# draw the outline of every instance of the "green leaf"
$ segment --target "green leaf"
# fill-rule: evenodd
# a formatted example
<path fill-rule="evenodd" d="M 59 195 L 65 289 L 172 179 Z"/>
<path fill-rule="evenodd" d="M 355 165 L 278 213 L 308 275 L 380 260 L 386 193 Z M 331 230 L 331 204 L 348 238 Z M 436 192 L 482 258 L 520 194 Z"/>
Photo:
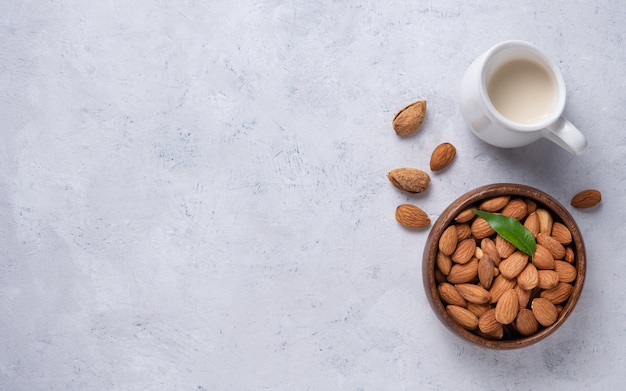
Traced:
<path fill-rule="evenodd" d="M 478 210 L 472 210 L 473 213 L 485 219 L 492 229 L 506 240 L 513 244 L 516 248 L 532 257 L 534 255 L 536 247 L 536 242 L 534 237 L 530 231 L 516 219 L 500 214 L 496 214 Z"/>

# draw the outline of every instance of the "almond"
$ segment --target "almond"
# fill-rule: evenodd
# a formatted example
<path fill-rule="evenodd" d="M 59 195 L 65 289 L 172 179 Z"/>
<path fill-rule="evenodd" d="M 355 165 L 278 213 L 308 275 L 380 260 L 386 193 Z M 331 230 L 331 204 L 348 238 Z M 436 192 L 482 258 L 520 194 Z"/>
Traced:
<path fill-rule="evenodd" d="M 539 326 L 537 321 L 532 311 L 525 308 L 521 308 L 515 320 L 515 326 L 519 333 L 525 336 L 529 336 L 537 332 Z"/>
<path fill-rule="evenodd" d="M 437 268 L 437 270 L 441 271 L 442 274 L 447 275 L 449 274 L 452 266 L 452 262 L 449 256 L 444 254 L 440 251 L 438 251 L 436 256 L 435 261 Z"/>
<path fill-rule="evenodd" d="M 478 322 L 478 327 L 480 331 L 486 334 L 489 334 L 502 327 L 502 324 L 496 320 L 495 313 L 495 309 L 493 308 L 486 311 L 479 317 Z"/>
<path fill-rule="evenodd" d="M 554 304 L 543 298 L 539 297 L 534 299 L 531 304 L 531 309 L 534 316 L 540 325 L 547 327 L 551 325 L 557 320 L 558 314 L 557 310 Z"/>
<path fill-rule="evenodd" d="M 468 222 L 478 215 L 474 214 L 472 210 L 477 208 L 473 207 L 471 207 L 464 210 L 455 217 L 455 221 L 458 223 L 464 223 Z"/>
<path fill-rule="evenodd" d="M 570 230 L 563 224 L 559 222 L 554 222 L 551 235 L 557 241 L 564 245 L 569 245 L 572 241 L 572 236 Z"/>
<path fill-rule="evenodd" d="M 550 252 L 554 259 L 562 259 L 565 255 L 565 249 L 563 245 L 555 239 L 547 234 L 539 233 L 537 236 L 537 243 L 545 247 Z"/>
<path fill-rule="evenodd" d="M 442 170 L 448 166 L 453 160 L 456 154 L 456 148 L 452 144 L 448 143 L 442 143 L 436 147 L 431 156 L 430 163 L 430 167 L 431 171 L 438 171 Z"/>
<path fill-rule="evenodd" d="M 494 266 L 498 266 L 501 260 L 501 258 L 498 252 L 494 241 L 489 238 L 486 238 L 482 239 L 480 244 L 482 251 L 483 249 L 483 254 L 486 254 L 490 256 L 494 264 Z"/>
<path fill-rule="evenodd" d="M 507 258 L 515 251 L 515 246 L 499 235 L 497 235 L 495 239 L 495 242 L 496 248 L 499 254 L 502 259 Z"/>
<path fill-rule="evenodd" d="M 478 274 L 479 281 L 482 287 L 486 289 L 490 288 L 493 281 L 494 275 L 494 266 L 493 262 L 491 258 L 488 254 L 483 254 L 482 258 L 479 258 L 477 275 Z"/>
<path fill-rule="evenodd" d="M 538 269 L 551 270 L 555 268 L 555 262 L 554 258 L 548 249 L 544 246 L 540 244 L 537 244 L 536 247 L 532 262 L 536 267 Z"/>
<path fill-rule="evenodd" d="M 504 334 L 504 326 L 500 324 L 500 326 L 490 333 L 479 333 L 481 334 L 485 337 L 491 339 L 498 340 L 503 338 Z"/>
<path fill-rule="evenodd" d="M 426 190 L 430 183 L 430 176 L 425 172 L 416 168 L 396 168 L 388 173 L 388 178 L 395 187 L 409 193 L 420 193 Z"/>
<path fill-rule="evenodd" d="M 563 303 L 569 298 L 573 290 L 573 286 L 570 284 L 561 282 L 553 288 L 545 290 L 540 293 L 540 297 L 546 299 L 555 305 Z"/>
<path fill-rule="evenodd" d="M 429 226 L 431 221 L 427 214 L 421 209 L 413 205 L 409 204 L 402 204 L 397 207 L 395 215 L 397 221 L 402 225 L 408 228 L 414 229 L 423 228 Z"/>
<path fill-rule="evenodd" d="M 490 295 L 490 303 L 492 304 L 497 302 L 501 297 L 503 293 L 509 289 L 513 289 L 516 284 L 515 280 L 508 279 L 501 275 L 498 275 L 494 280 L 492 284 L 490 291 L 489 289 Z"/>
<path fill-rule="evenodd" d="M 602 200 L 601 192 L 597 190 L 593 189 L 587 189 L 589 190 L 584 190 L 576 194 L 571 200 L 571 205 L 576 208 L 590 208 L 598 204 Z"/>
<path fill-rule="evenodd" d="M 516 251 L 505 259 L 500 262 L 499 268 L 501 275 L 509 279 L 513 279 L 517 277 L 524 269 L 528 263 L 528 256 L 520 251 Z"/>
<path fill-rule="evenodd" d="M 468 223 L 461 223 L 463 224 L 458 224 L 456 225 L 457 237 L 459 241 L 470 238 L 471 236 L 471 229 Z"/>
<path fill-rule="evenodd" d="M 499 196 L 488 199 L 484 201 L 479 205 L 479 209 L 489 212 L 496 212 L 500 210 L 506 206 L 510 200 L 510 196 Z"/>
<path fill-rule="evenodd" d="M 497 321 L 505 325 L 512 323 L 515 319 L 519 311 L 519 304 L 518 300 L 517 295 L 513 289 L 507 289 L 501 296 L 496 305 L 495 310 L 495 317 Z"/>
<path fill-rule="evenodd" d="M 531 290 L 526 290 L 522 289 L 519 285 L 515 285 L 514 289 L 518 298 L 518 300 L 520 308 L 526 308 L 529 302 L 532 292 Z"/>
<path fill-rule="evenodd" d="M 479 240 L 490 236 L 494 234 L 495 232 L 484 218 L 478 217 L 472 222 L 471 227 L 472 234 L 474 238 Z"/>
<path fill-rule="evenodd" d="M 451 268 L 450 272 L 447 277 L 448 282 L 455 284 L 466 283 L 471 281 L 477 277 L 478 261 L 477 259 L 471 259 L 470 261 L 464 264 L 454 264 Z"/>
<path fill-rule="evenodd" d="M 538 270 L 538 280 L 537 287 L 541 289 L 550 289 L 555 287 L 559 284 L 559 279 L 558 275 L 555 271 L 551 270 Z"/>
<path fill-rule="evenodd" d="M 435 271 L 435 280 L 437 283 L 438 284 L 445 282 L 447 282 L 447 277 L 437 268 Z"/>
<path fill-rule="evenodd" d="M 517 198 L 509 201 L 506 206 L 502 209 L 501 214 L 507 216 L 514 218 L 518 220 L 522 220 L 526 216 L 528 212 L 528 208 L 526 202 L 521 199 Z"/>
<path fill-rule="evenodd" d="M 537 203 L 534 201 L 530 199 L 526 199 L 527 206 L 528 212 L 529 214 L 534 212 L 537 208 Z"/>
<path fill-rule="evenodd" d="M 476 244 L 475 240 L 471 238 L 462 241 L 458 243 L 454 252 L 451 256 L 451 259 L 455 262 L 461 264 L 467 263 L 471 259 L 475 252 Z"/>
<path fill-rule="evenodd" d="M 475 303 L 468 302 L 467 305 L 467 309 L 477 316 L 479 318 L 485 312 L 490 309 L 491 309 L 491 305 L 488 303 L 479 304 Z"/>
<path fill-rule="evenodd" d="M 562 282 L 568 283 L 572 282 L 576 279 L 577 275 L 577 271 L 575 267 L 571 264 L 565 261 L 555 260 L 555 266 L 554 270 L 555 270 L 559 277 L 559 281 Z"/>
<path fill-rule="evenodd" d="M 397 135 L 402 136 L 407 136 L 419 129 L 424 119 L 426 112 L 426 100 L 420 100 L 409 105 L 397 113 L 392 122 L 393 127 Z"/>
<path fill-rule="evenodd" d="M 453 253 L 456 248 L 458 240 L 457 231 L 455 225 L 451 225 L 445 229 L 440 238 L 438 243 L 438 247 L 440 251 L 444 254 L 449 256 Z"/>
<path fill-rule="evenodd" d="M 551 233 L 553 221 L 552 216 L 548 211 L 544 209 L 539 208 L 534 212 L 537 214 L 539 222 L 539 232 L 544 233 L 542 234 L 550 235 Z"/>
<path fill-rule="evenodd" d="M 467 307 L 467 303 L 465 299 L 461 296 L 459 292 L 452 284 L 444 282 L 440 284 L 437 288 L 440 296 L 442 300 L 448 304 L 456 305 L 463 307 Z"/>
<path fill-rule="evenodd" d="M 536 212 L 532 212 L 526 219 L 524 222 L 524 226 L 532 233 L 535 238 L 539 232 L 539 221 L 538 216 Z"/>
<path fill-rule="evenodd" d="M 463 284 L 457 284 L 456 288 L 460 295 L 468 302 L 480 304 L 488 303 L 490 296 L 489 292 L 480 286 L 473 284 L 465 283 Z"/>
<path fill-rule="evenodd" d="M 466 309 L 466 308 L 454 305 L 448 305 L 446 308 L 448 314 L 453 320 L 464 328 L 470 330 L 475 330 L 478 325 L 478 319 L 473 313 Z"/>
<path fill-rule="evenodd" d="M 535 288 L 538 284 L 538 272 L 536 267 L 531 263 L 527 263 L 524 269 L 517 277 L 517 284 L 521 289 L 530 291 Z"/>
<path fill-rule="evenodd" d="M 569 263 L 572 264 L 573 264 L 575 259 L 574 252 L 572 248 L 568 246 L 568 247 L 565 248 L 565 253 L 564 260 Z"/>

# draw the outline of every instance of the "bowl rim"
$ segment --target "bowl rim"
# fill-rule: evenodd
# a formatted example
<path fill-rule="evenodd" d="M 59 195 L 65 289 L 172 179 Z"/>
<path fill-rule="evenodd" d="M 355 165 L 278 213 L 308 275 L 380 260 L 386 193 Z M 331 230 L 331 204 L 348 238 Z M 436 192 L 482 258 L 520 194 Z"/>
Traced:
<path fill-rule="evenodd" d="M 512 183 L 493 183 L 475 188 L 462 195 L 450 204 L 442 213 L 433 225 L 430 231 L 425 244 L 422 261 L 422 274 L 425 292 L 430 305 L 441 322 L 454 334 L 462 339 L 466 340 L 478 345 L 494 349 L 513 349 L 529 346 L 546 338 L 562 325 L 572 312 L 582 292 L 584 284 L 586 271 L 586 258 L 584 242 L 580 231 L 573 217 L 561 203 L 543 191 L 527 185 Z M 572 240 L 576 263 L 577 275 L 571 295 L 564 306 L 555 323 L 530 336 L 512 340 L 492 340 L 473 333 L 457 324 L 448 314 L 444 304 L 439 296 L 435 279 L 435 260 L 438 248 L 438 241 L 440 236 L 458 213 L 481 200 L 499 195 L 508 195 L 528 198 L 547 208 L 552 212 L 554 220 L 565 224 L 572 234 Z"/>

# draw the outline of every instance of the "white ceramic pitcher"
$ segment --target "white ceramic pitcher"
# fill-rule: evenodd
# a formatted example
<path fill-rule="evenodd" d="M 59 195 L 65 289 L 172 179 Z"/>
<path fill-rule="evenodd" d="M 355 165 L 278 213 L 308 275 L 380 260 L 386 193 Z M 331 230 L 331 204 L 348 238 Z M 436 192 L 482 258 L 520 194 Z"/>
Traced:
<path fill-rule="evenodd" d="M 566 100 L 566 91 L 563 76 L 556 63 L 535 46 L 524 41 L 505 41 L 496 45 L 478 57 L 468 69 L 462 81 L 460 106 L 464 118 L 474 134 L 484 141 L 497 147 L 512 148 L 524 146 L 534 142 L 541 138 L 547 138 L 566 150 L 576 155 L 581 154 L 587 146 L 586 138 L 578 129 L 562 116 Z M 532 93 L 539 94 L 542 99 L 546 101 L 545 113 L 539 117 L 525 118 L 525 108 L 539 104 Z M 545 77 L 549 78 L 542 81 L 533 79 L 533 72 L 535 68 L 545 73 Z M 525 94 L 532 94 L 527 96 L 531 104 L 515 103 L 518 98 L 523 98 Z M 504 114 L 504 110 L 495 106 L 506 107 L 507 103 L 516 115 Z M 498 86 L 503 97 L 495 97 Z M 514 61 L 520 62 L 513 69 Z M 537 91 L 533 90 L 533 84 L 537 87 Z M 492 86 L 495 82 L 502 84 Z M 547 80 L 548 85 L 543 83 Z"/>

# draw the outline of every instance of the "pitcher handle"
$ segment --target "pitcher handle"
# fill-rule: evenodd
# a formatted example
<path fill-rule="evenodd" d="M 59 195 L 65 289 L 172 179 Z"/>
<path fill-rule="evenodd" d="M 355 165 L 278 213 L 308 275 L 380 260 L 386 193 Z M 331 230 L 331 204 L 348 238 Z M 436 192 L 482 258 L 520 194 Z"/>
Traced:
<path fill-rule="evenodd" d="M 555 123 L 545 129 L 544 133 L 544 137 L 550 140 L 569 152 L 575 155 L 580 155 L 586 148 L 588 143 L 585 137 L 573 124 L 563 117 L 560 117 Z"/>

